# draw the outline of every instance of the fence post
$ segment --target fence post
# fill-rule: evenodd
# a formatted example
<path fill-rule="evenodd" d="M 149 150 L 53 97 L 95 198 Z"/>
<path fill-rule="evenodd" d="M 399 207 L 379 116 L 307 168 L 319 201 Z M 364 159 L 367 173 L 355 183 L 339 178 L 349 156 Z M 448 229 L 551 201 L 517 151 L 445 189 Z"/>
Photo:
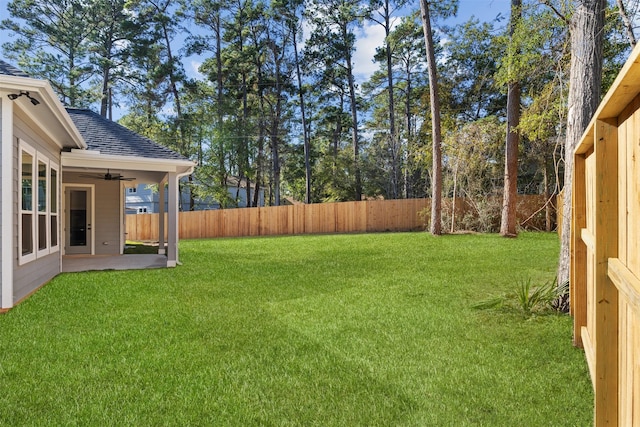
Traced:
<path fill-rule="evenodd" d="M 594 390 L 595 394 L 595 426 L 618 426 L 618 383 L 619 379 L 618 368 L 618 291 L 608 274 L 608 259 L 618 257 L 618 176 L 618 148 L 617 127 L 599 119 L 595 127 L 594 149 L 595 163 L 595 227 L 594 234 L 596 242 L 595 253 L 595 327 L 596 333 Z"/>
<path fill-rule="evenodd" d="M 572 195 L 573 199 L 571 225 L 570 229 L 571 237 L 570 243 L 571 247 L 570 293 L 571 307 L 571 314 L 574 318 L 573 329 L 573 345 L 583 348 L 582 335 L 582 328 L 587 326 L 587 248 L 585 243 L 582 239 L 582 230 L 586 228 L 586 159 L 584 154 L 575 154 L 574 159 L 574 173 Z M 557 230 L 561 230 L 560 225 Z"/>

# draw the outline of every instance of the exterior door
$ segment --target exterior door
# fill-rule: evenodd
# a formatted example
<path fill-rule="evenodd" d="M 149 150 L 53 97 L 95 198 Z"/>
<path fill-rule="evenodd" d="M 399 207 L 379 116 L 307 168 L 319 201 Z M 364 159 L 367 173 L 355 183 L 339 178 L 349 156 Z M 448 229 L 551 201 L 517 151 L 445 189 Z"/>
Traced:
<path fill-rule="evenodd" d="M 93 188 L 89 187 L 67 187 L 65 191 L 65 254 L 93 254 L 93 243 L 92 220 L 93 216 L 92 197 Z"/>

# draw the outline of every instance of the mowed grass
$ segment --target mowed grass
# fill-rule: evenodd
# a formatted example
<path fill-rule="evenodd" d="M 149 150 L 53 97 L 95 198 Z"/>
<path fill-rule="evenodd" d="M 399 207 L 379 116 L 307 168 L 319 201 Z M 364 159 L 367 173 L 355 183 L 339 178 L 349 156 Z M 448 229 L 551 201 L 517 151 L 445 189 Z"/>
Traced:
<path fill-rule="evenodd" d="M 159 270 L 63 274 L 0 319 L 0 425 L 18 425 L 391 426 L 591 426 L 593 394 L 583 353 L 571 345 L 571 320 L 568 316 L 548 315 L 526 318 L 514 311 L 472 310 L 473 303 L 512 289 L 520 278 L 543 282 L 554 277 L 558 248 L 556 235 L 526 233 L 513 240 L 491 235 L 458 235 L 435 238 L 425 233 L 402 233 L 181 241 L 181 267 Z"/>

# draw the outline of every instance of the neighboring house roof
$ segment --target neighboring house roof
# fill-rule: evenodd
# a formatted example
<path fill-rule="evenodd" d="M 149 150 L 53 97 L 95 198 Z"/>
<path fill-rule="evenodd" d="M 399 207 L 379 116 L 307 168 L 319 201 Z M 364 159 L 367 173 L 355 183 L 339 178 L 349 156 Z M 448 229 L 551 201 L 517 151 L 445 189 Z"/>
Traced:
<path fill-rule="evenodd" d="M 247 185 L 247 181 L 246 177 L 241 179 L 236 176 L 228 176 L 226 180 L 226 185 L 229 187 L 233 187 L 246 189 Z M 252 189 L 255 188 L 255 184 L 256 183 L 252 182 L 250 184 Z"/>
<path fill-rule="evenodd" d="M 188 160 L 182 155 L 147 138 L 140 135 L 113 121 L 109 120 L 90 110 L 67 108 L 69 115 L 87 144 L 89 150 L 95 150 L 105 155 L 128 156 L 155 159 L 180 160 Z"/>
<path fill-rule="evenodd" d="M 7 75 L 17 77 L 30 77 L 30 76 L 21 70 L 4 61 L 0 59 L 0 74 L 5 75 Z"/>

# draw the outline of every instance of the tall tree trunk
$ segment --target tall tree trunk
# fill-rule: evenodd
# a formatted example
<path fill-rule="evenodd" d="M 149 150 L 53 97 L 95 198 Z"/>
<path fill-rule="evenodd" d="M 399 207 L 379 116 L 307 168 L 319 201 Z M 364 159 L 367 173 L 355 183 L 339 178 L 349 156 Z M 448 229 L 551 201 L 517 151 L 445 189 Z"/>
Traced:
<path fill-rule="evenodd" d="M 552 232 L 552 205 L 550 202 L 550 197 L 551 197 L 549 185 L 549 169 L 547 160 L 545 157 L 543 166 L 544 176 L 543 184 L 544 186 L 545 208 L 545 232 Z"/>
<path fill-rule="evenodd" d="M 384 22 L 385 36 L 385 45 L 388 91 L 389 125 L 389 147 L 391 154 L 392 169 L 391 176 L 391 197 L 396 200 L 399 196 L 400 171 L 399 164 L 399 157 L 398 136 L 396 131 L 395 118 L 394 80 L 393 75 L 392 54 L 389 37 L 391 31 L 390 12 L 390 5 L 389 0 L 385 0 L 384 10 L 385 24 Z"/>
<path fill-rule="evenodd" d="M 257 147 L 258 151 L 255 163 L 256 178 L 251 205 L 253 207 L 258 207 L 259 199 L 260 186 L 262 182 L 262 172 L 264 160 L 264 148 L 266 129 L 266 118 L 265 97 L 264 92 L 265 84 L 264 80 L 263 63 L 261 55 L 255 54 L 255 71 L 257 71 L 258 85 L 258 93 L 260 112 L 258 119 L 258 136 Z M 253 41 L 255 52 L 261 52 L 261 47 L 258 40 L 259 36 L 254 33 Z M 274 145 L 275 143 L 272 138 L 272 150 L 278 150 Z M 277 200 L 280 195 L 276 195 Z"/>
<path fill-rule="evenodd" d="M 164 39 L 166 45 L 167 61 L 169 65 L 169 87 L 174 99 L 174 105 L 176 112 L 176 117 L 178 125 L 179 138 L 178 145 L 180 154 L 188 157 L 187 149 L 186 145 L 181 100 L 180 93 L 177 86 L 178 80 L 175 68 L 177 61 L 172 52 L 171 45 L 171 39 L 167 25 L 167 24 L 164 20 L 160 20 Z M 164 14 L 166 10 L 160 9 L 157 5 L 156 7 L 159 13 Z"/>
<path fill-rule="evenodd" d="M 432 173 L 432 182 L 431 219 L 430 230 L 433 235 L 442 235 L 441 212 L 442 184 L 442 164 L 441 141 L 440 105 L 439 98 L 437 73 L 434 47 L 430 19 L 428 0 L 420 0 L 421 14 L 426 48 L 427 62 L 429 73 L 430 98 L 432 122 L 432 150 L 433 154 Z"/>
<path fill-rule="evenodd" d="M 109 65 L 105 65 L 103 68 L 102 94 L 101 100 L 100 115 L 103 117 L 107 117 L 109 111 L 110 103 L 110 69 Z"/>
<path fill-rule="evenodd" d="M 457 178 L 459 166 L 459 161 L 457 160 L 455 165 L 453 177 L 453 192 L 452 203 L 451 218 L 451 222 L 450 233 L 454 233 L 455 229 L 455 225 L 457 197 Z"/>
<path fill-rule="evenodd" d="M 520 120 L 520 83 L 516 80 L 511 80 L 508 84 L 507 107 L 507 126 L 505 150 L 505 166 L 503 200 L 500 235 L 507 237 L 514 237 L 517 235 L 516 224 L 516 206 L 517 190 L 518 160 L 519 132 L 518 127 Z M 521 0 L 512 0 L 511 5 L 510 32 L 510 50 L 513 50 L 515 43 L 513 39 L 516 27 L 521 17 Z M 514 56 L 519 54 L 518 50 L 510 52 Z M 511 69 L 510 73 L 516 74 Z"/>
<path fill-rule="evenodd" d="M 216 126 L 219 131 L 223 130 L 224 122 L 224 101 L 223 78 L 222 43 L 220 11 L 217 9 L 215 19 L 215 29 L 214 33 L 216 38 L 215 42 L 216 44 L 215 60 L 216 66 Z M 227 188 L 227 166 L 225 162 L 225 146 L 224 141 L 218 141 L 217 154 L 218 169 L 217 174 L 218 185 L 222 189 Z"/>
<path fill-rule="evenodd" d="M 275 64 L 275 88 L 277 97 L 276 102 L 274 116 L 272 120 L 272 128 L 271 135 L 272 151 L 273 181 L 275 202 L 274 202 L 275 206 L 280 206 L 281 202 L 281 193 L 280 189 L 281 183 L 281 174 L 280 149 L 279 151 L 280 139 L 279 135 L 280 127 L 280 122 L 282 114 L 282 87 L 280 79 L 281 77 L 281 62 L 282 58 L 278 55 L 278 47 L 274 41 L 270 46 L 272 50 Z"/>
<path fill-rule="evenodd" d="M 349 90 L 349 95 L 351 107 L 352 129 L 353 161 L 355 183 L 354 190 L 354 196 L 356 201 L 360 201 L 362 198 L 362 187 L 360 165 L 360 153 L 358 127 L 357 102 L 354 77 L 353 72 L 352 55 L 350 46 L 345 47 L 345 58 Z M 344 41 L 348 40 L 348 32 L 346 24 L 343 24 L 342 29 L 342 33 Z"/>
<path fill-rule="evenodd" d="M 413 197 L 413 181 L 411 171 L 413 167 L 413 151 L 411 148 L 413 144 L 412 122 L 413 118 L 411 107 L 412 91 L 412 74 L 407 64 L 406 73 L 406 82 L 405 112 L 406 132 L 406 136 L 404 176 L 404 197 L 407 198 Z"/>
<path fill-rule="evenodd" d="M 292 39 L 298 88 L 298 93 L 300 105 L 301 118 L 303 130 L 304 150 L 305 174 L 305 204 L 311 204 L 311 177 L 310 144 L 309 131 L 307 125 L 305 106 L 305 102 L 303 90 L 301 69 L 297 45 L 297 28 L 293 27 L 292 30 Z"/>
<path fill-rule="evenodd" d="M 634 48 L 636 44 L 636 38 L 634 33 L 632 21 L 629 16 L 625 7 L 623 0 L 617 0 L 617 2 L 619 13 L 627 34 L 627 37 L 631 47 Z"/>
<path fill-rule="evenodd" d="M 571 41 L 571 64 L 568 101 L 567 132 L 564 153 L 565 166 L 564 170 L 563 215 L 561 235 L 561 246 L 558 273 L 558 284 L 561 285 L 570 279 L 570 231 L 572 211 L 572 187 L 574 167 L 573 156 L 574 150 L 597 108 L 600 100 L 602 73 L 602 46 L 604 22 L 605 0 L 580 0 L 577 4 L 570 23 Z"/>

